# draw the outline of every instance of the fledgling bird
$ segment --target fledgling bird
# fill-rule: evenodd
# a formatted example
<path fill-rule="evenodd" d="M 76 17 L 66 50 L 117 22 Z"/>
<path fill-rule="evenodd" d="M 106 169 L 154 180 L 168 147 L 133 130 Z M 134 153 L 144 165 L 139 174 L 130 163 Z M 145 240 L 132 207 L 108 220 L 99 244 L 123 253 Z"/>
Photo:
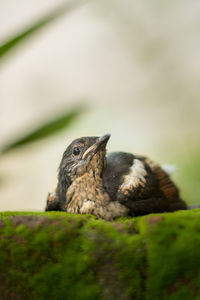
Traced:
<path fill-rule="evenodd" d="M 149 159 L 143 156 L 122 152 L 115 152 L 111 153 L 106 156 L 106 146 L 110 136 L 108 134 L 101 137 L 84 137 L 74 140 L 67 148 L 64 153 L 59 167 L 58 180 L 56 191 L 48 195 L 47 202 L 46 211 L 55 210 L 65 211 L 71 213 L 92 214 L 100 218 L 107 220 L 112 220 L 117 217 L 130 215 L 135 216 L 161 212 L 169 212 L 187 208 L 185 202 L 180 198 L 178 189 L 172 181 L 169 176 L 160 166 Z"/>

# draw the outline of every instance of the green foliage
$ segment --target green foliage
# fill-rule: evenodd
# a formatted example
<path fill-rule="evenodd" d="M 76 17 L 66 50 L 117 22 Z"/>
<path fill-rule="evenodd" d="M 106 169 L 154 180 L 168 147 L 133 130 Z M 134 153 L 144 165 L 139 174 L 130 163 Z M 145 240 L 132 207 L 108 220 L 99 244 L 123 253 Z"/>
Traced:
<path fill-rule="evenodd" d="M 124 300 L 128 299 L 149 300 L 177 300 L 200 299 L 200 270 L 199 255 L 200 239 L 199 235 L 200 227 L 200 209 L 191 211 L 182 211 L 174 213 L 156 214 L 138 218 L 120 219 L 110 223 L 102 220 L 96 220 L 95 217 L 84 215 L 73 215 L 62 212 L 34 213 L 7 212 L 0 214 L 0 277 L 1 285 L 0 289 L 1 299 L 21 300 L 26 299 L 75 299 Z"/>
<path fill-rule="evenodd" d="M 26 135 L 10 144 L 5 146 L 1 151 L 1 154 L 3 154 L 14 149 L 39 140 L 50 136 L 57 133 L 62 130 L 68 128 L 75 119 L 83 112 L 83 108 L 79 107 L 72 110 L 68 112 L 63 115 L 57 117 L 56 119 L 50 120 L 40 126 Z"/>
<path fill-rule="evenodd" d="M 25 29 L 18 33 L 14 36 L 4 43 L 0 45 L 0 61 L 12 50 L 13 50 L 28 38 L 32 37 L 33 34 L 35 34 L 40 31 L 46 26 L 51 23 L 59 17 L 66 13 L 67 12 L 71 11 L 72 8 L 76 7 L 77 1 L 74 1 L 73 6 L 71 1 L 71 3 L 65 3 L 56 9 L 55 9 L 44 16 L 33 24 L 31 25 L 26 27 Z"/>
<path fill-rule="evenodd" d="M 75 8 L 78 5 L 82 5 L 87 1 L 74 1 L 72 2 L 65 2 L 61 5 L 38 20 L 33 24 L 27 27 L 23 30 L 8 40 L 4 43 L 0 45 L 0 62 L 5 59 L 6 55 L 17 48 L 17 46 L 21 45 L 27 39 L 33 36 L 33 34 L 39 33 L 44 27 L 51 23 L 59 17 Z M 46 123 L 42 124 L 38 128 L 34 129 L 29 133 L 10 144 L 5 146 L 0 150 L 0 154 L 8 153 L 7 152 L 14 149 L 44 138 L 57 133 L 62 130 L 69 127 L 78 115 L 79 116 L 83 109 L 81 106 L 65 113 L 59 116 L 55 119 L 49 119 Z"/>

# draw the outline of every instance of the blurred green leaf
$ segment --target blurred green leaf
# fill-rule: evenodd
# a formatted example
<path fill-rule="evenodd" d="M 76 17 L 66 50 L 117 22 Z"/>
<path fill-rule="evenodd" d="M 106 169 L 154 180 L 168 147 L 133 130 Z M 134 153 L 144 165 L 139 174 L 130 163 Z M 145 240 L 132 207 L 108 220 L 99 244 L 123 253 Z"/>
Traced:
<path fill-rule="evenodd" d="M 59 116 L 55 119 L 51 120 L 46 123 L 42 124 L 42 125 L 26 135 L 11 143 L 2 148 L 0 152 L 2 154 L 4 154 L 19 147 L 21 147 L 33 142 L 46 138 L 57 133 L 62 130 L 68 128 L 75 119 L 82 114 L 85 109 L 82 108 L 84 107 L 78 107 L 80 108 L 75 108 L 69 112 L 68 112 L 63 115 Z"/>
<path fill-rule="evenodd" d="M 53 21 L 67 12 L 69 12 L 73 9 L 78 5 L 86 3 L 84 2 L 86 1 L 79 2 L 81 1 L 72 1 L 74 2 L 65 3 L 52 11 L 36 22 L 11 38 L 11 39 L 0 45 L 0 62 L 4 56 L 8 54 L 11 50 L 13 50 L 26 39 L 40 30 Z"/>

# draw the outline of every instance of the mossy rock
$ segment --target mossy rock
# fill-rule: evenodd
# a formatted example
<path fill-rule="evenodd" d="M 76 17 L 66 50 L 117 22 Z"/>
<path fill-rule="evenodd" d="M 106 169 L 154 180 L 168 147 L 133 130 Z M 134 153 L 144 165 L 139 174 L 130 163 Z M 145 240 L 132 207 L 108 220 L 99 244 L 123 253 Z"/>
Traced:
<path fill-rule="evenodd" d="M 10 212 L 0 213 L 0 300 L 33 300 L 48 299 L 63 300 L 67 299 L 78 300 L 90 299 L 95 300 L 124 300 L 128 299 L 141 300 L 165 300 L 169 299 L 176 300 L 200 300 L 200 208 L 189 211 L 180 211 L 175 213 L 157 214 L 149 215 L 144 217 L 119 219 L 113 222 L 108 222 L 84 215 L 74 215 L 53 212 L 37 213 Z"/>

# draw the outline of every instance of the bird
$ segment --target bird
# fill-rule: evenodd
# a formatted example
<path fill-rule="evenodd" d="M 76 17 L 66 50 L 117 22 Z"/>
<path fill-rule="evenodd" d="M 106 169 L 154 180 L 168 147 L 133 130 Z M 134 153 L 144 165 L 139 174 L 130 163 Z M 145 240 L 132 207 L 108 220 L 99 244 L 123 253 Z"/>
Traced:
<path fill-rule="evenodd" d="M 45 211 L 63 211 L 74 214 L 90 214 L 107 221 L 111 221 L 119 217 L 128 216 L 134 217 L 154 213 L 170 212 L 187 209 L 187 205 L 180 197 L 179 190 L 166 171 L 158 164 L 145 156 L 124 152 L 116 152 L 106 153 L 106 147 L 111 135 L 107 134 L 100 137 L 96 136 L 82 137 L 74 140 L 66 149 L 63 154 L 58 171 L 58 180 L 56 190 L 48 194 Z"/>

